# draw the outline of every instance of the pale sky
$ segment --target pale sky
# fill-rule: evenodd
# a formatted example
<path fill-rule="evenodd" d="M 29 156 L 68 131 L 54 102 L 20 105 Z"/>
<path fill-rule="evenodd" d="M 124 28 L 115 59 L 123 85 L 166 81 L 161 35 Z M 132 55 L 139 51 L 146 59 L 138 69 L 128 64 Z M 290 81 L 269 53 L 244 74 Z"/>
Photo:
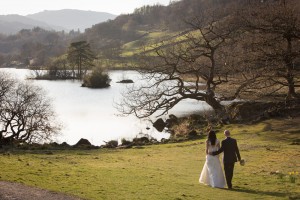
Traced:
<path fill-rule="evenodd" d="M 118 15 L 121 14 L 125 14 L 132 13 L 136 7 L 138 8 L 144 5 L 152 5 L 158 3 L 164 5 L 168 5 L 171 0 L 1 0 L 0 9 L 0 15 L 15 14 L 23 15 L 32 14 L 46 10 L 74 9 L 105 12 Z"/>

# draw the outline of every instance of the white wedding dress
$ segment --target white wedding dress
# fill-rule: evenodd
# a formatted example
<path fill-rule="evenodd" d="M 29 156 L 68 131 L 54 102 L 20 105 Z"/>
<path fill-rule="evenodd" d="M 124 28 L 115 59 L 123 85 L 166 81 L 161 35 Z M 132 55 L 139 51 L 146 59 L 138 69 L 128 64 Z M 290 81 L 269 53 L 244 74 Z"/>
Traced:
<path fill-rule="evenodd" d="M 202 171 L 199 180 L 199 182 L 205 184 L 205 185 L 209 185 L 212 187 L 220 188 L 224 188 L 226 185 L 224 175 L 218 155 L 215 156 L 211 155 L 206 155 L 206 160 Z M 216 140 L 216 144 L 212 146 L 210 142 L 208 142 L 208 153 L 216 151 L 219 149 L 218 147 L 220 143 L 219 140 Z"/>

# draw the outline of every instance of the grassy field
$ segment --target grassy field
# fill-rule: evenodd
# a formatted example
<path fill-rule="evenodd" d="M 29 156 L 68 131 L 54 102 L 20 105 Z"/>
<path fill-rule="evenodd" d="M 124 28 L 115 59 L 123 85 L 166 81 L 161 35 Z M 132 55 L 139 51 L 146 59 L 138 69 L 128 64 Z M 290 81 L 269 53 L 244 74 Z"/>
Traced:
<path fill-rule="evenodd" d="M 299 145 L 290 145 L 299 142 L 300 137 L 300 118 L 281 120 L 270 120 L 254 125 L 230 125 L 221 129 L 217 134 L 218 138 L 223 139 L 222 129 L 231 129 L 233 137 L 237 139 L 242 157 L 247 161 L 245 166 L 236 165 L 233 182 L 234 190 L 220 189 L 214 189 L 198 183 L 199 176 L 205 160 L 204 147 L 204 139 L 179 143 L 147 146 L 140 149 L 112 150 L 104 149 L 93 150 L 25 151 L 13 151 L 0 153 L 0 180 L 14 181 L 37 187 L 79 196 L 86 199 L 168 199 L 177 200 L 191 199 L 240 199 L 300 199 L 300 176 L 295 174 L 300 171 L 300 150 Z M 289 171 L 296 173 L 290 175 Z"/>

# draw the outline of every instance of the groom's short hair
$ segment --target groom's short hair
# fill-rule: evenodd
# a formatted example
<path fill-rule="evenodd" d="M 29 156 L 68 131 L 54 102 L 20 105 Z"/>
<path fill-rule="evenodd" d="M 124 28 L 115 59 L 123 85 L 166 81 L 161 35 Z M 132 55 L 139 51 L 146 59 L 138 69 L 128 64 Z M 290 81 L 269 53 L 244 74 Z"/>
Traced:
<path fill-rule="evenodd" d="M 230 131 L 229 130 L 225 130 L 224 132 L 225 136 L 229 136 L 230 135 Z"/>

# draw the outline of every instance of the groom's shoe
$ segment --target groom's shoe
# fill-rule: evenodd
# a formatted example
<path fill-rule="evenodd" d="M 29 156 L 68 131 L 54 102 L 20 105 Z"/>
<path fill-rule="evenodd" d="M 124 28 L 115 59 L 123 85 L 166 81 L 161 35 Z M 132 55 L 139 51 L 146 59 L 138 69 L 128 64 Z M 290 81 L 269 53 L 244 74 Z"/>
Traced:
<path fill-rule="evenodd" d="M 232 189 L 232 185 L 231 185 L 227 187 L 229 188 L 228 189 L 232 190 L 230 189 Z"/>

